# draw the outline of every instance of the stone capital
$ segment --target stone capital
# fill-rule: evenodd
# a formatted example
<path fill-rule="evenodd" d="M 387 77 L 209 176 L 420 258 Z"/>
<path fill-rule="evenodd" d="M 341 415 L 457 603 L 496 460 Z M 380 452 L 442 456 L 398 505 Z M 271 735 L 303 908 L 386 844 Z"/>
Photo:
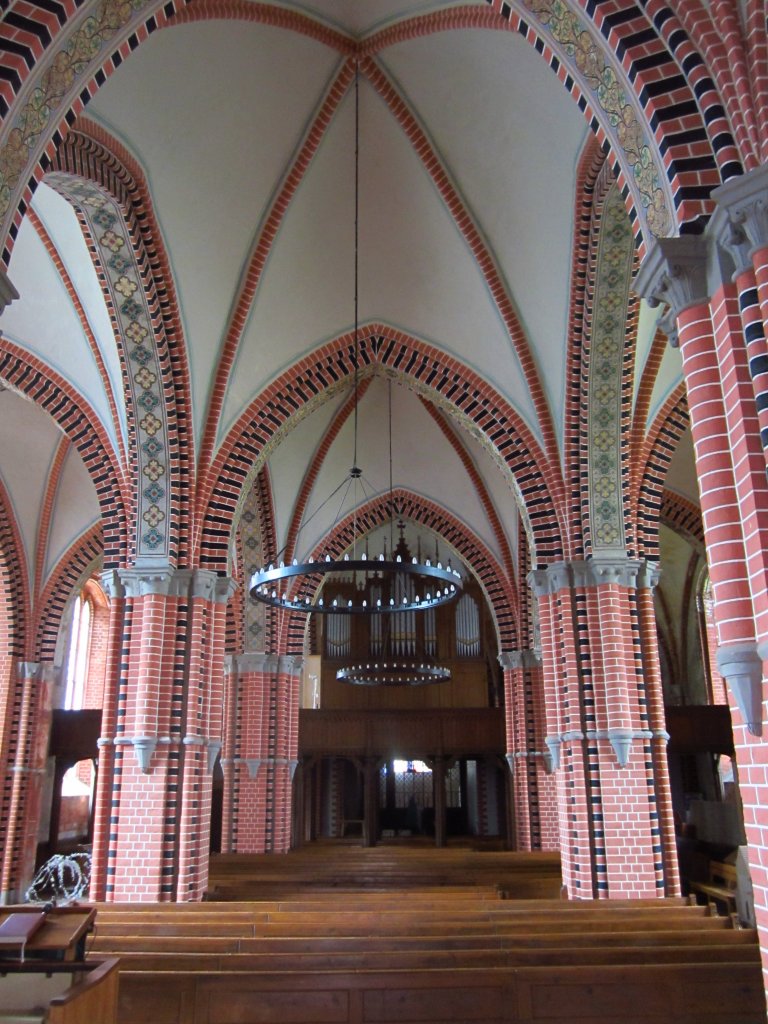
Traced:
<path fill-rule="evenodd" d="M 221 577 L 213 570 L 182 568 L 176 568 L 165 562 L 153 566 L 143 565 L 108 570 L 102 573 L 102 586 L 110 598 L 135 598 L 151 595 L 159 595 L 184 599 L 203 599 L 210 602 L 220 603 L 228 601 L 237 586 L 230 577 Z"/>
<path fill-rule="evenodd" d="M 603 555 L 599 554 L 586 561 L 587 586 L 597 586 L 611 584 L 633 589 L 637 586 L 638 576 L 643 563 L 636 559 L 631 559 L 624 555 Z"/>
<path fill-rule="evenodd" d="M 248 652 L 237 656 L 236 661 L 236 669 L 240 674 L 255 673 L 269 673 L 277 671 L 278 663 L 278 659 L 276 655 L 268 654 L 264 652 Z"/>
<path fill-rule="evenodd" d="M 541 597 L 549 593 L 549 577 L 547 569 L 538 569 L 529 571 L 527 576 L 527 580 L 533 592 L 536 597 Z"/>
<path fill-rule="evenodd" d="M 498 658 L 499 663 L 502 669 L 527 669 L 536 668 L 541 665 L 541 660 L 536 651 L 529 649 L 517 650 L 499 653 Z"/>
<path fill-rule="evenodd" d="M 20 679 L 38 680 L 42 680 L 45 672 L 45 664 L 41 662 L 22 661 L 17 663 L 17 674 Z"/>
<path fill-rule="evenodd" d="M 661 577 L 661 569 L 659 563 L 646 560 L 640 560 L 637 578 L 637 588 L 654 590 L 657 587 Z"/>
<path fill-rule="evenodd" d="M 113 599 L 124 599 L 126 596 L 125 588 L 121 578 L 119 569 L 110 569 L 102 572 L 101 577 L 102 588 L 109 598 Z"/>
<path fill-rule="evenodd" d="M 528 574 L 528 581 L 537 597 L 549 594 L 554 594 L 566 589 L 584 588 L 612 584 L 616 584 L 628 588 L 635 588 L 638 584 L 638 576 L 644 564 L 641 560 L 627 558 L 626 554 L 618 552 L 608 554 L 598 553 L 589 559 L 554 563 L 545 569 L 535 570 Z"/>
<path fill-rule="evenodd" d="M 669 334 L 676 335 L 676 320 L 685 309 L 702 304 L 708 304 L 710 292 L 707 275 L 709 251 L 707 240 L 700 236 L 687 235 L 678 237 L 656 239 L 633 283 L 633 290 L 648 302 L 652 308 L 662 304 L 669 306 L 669 315 L 661 318 L 658 325 Z"/>
<path fill-rule="evenodd" d="M 0 268 L 0 315 L 7 306 L 20 297 L 18 293 L 4 269 Z"/>
<path fill-rule="evenodd" d="M 286 674 L 292 676 L 300 676 L 303 664 L 303 658 L 299 656 L 280 655 L 277 660 L 277 670 L 279 674 Z"/>
<path fill-rule="evenodd" d="M 712 197 L 717 204 L 718 212 L 722 210 L 725 216 L 722 220 L 716 214 L 718 225 L 722 224 L 718 239 L 731 248 L 735 245 L 738 255 L 737 268 L 742 269 L 755 251 L 768 246 L 768 165 L 764 164 L 746 174 L 732 179 L 713 190 Z"/>
<path fill-rule="evenodd" d="M 118 592 L 113 596 L 121 596 L 130 599 L 151 595 L 159 595 L 168 596 L 174 593 L 179 584 L 175 570 L 167 565 L 153 569 L 135 568 L 128 568 L 113 570 L 114 576 L 106 580 L 102 577 L 105 587 L 112 588 L 116 586 L 116 580 L 122 593 Z"/>
<path fill-rule="evenodd" d="M 215 603 L 221 603 L 226 604 L 236 592 L 239 585 L 232 577 L 217 577 L 214 598 Z"/>

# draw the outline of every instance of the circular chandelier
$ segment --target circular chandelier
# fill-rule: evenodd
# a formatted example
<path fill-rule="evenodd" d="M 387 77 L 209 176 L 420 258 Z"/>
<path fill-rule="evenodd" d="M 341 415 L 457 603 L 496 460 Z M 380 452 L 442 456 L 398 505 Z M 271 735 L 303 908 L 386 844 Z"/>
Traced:
<path fill-rule="evenodd" d="M 362 686 L 416 686 L 448 681 L 451 677 L 451 671 L 448 667 L 425 663 L 388 661 L 388 662 L 369 662 L 343 667 L 336 672 L 337 680 L 351 684 Z"/>
<path fill-rule="evenodd" d="M 387 560 L 383 554 L 376 558 L 351 559 L 347 556 L 340 560 L 326 556 L 325 560 L 273 565 L 258 570 L 251 578 L 250 592 L 253 597 L 263 603 L 286 610 L 335 614 L 377 614 L 420 610 L 436 607 L 451 601 L 458 595 L 462 584 L 461 574 L 449 565 L 445 567 L 438 561 L 434 566 L 429 559 L 419 562 L 415 557 L 409 562 L 399 557 Z M 396 597 L 392 595 L 371 600 L 360 594 L 356 586 L 354 597 L 338 597 L 325 602 L 324 598 L 316 595 L 328 577 L 360 573 L 367 579 L 373 576 L 396 576 L 412 579 L 421 591 Z M 315 594 L 295 593 L 288 589 L 287 583 L 292 580 L 315 584 Z"/>
<path fill-rule="evenodd" d="M 369 559 L 367 553 L 358 558 L 353 545 L 352 557 L 299 560 L 260 568 L 251 576 L 250 595 L 259 602 L 291 612 L 372 615 L 400 612 L 411 612 L 437 607 L 456 598 L 462 587 L 462 577 L 449 563 L 445 566 L 435 557 L 434 563 L 428 559 L 406 558 L 393 551 L 392 558 L 383 554 Z M 354 226 L 354 463 L 347 477 L 347 488 L 363 483 L 361 470 L 357 464 L 357 436 L 359 380 L 358 257 L 359 227 L 359 68 L 355 76 Z M 390 458 L 390 496 L 392 492 L 392 439 L 391 384 L 390 380 L 389 434 Z M 322 594 L 333 580 L 339 584 L 339 596 L 326 601 Z M 380 584 L 378 595 L 372 600 L 370 583 Z M 343 487 L 343 483 L 333 492 L 334 496 Z"/>

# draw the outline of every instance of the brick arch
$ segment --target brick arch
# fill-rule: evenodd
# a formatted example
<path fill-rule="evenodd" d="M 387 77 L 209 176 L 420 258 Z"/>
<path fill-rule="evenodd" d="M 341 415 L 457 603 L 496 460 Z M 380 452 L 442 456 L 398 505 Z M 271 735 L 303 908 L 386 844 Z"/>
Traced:
<path fill-rule="evenodd" d="M 30 643 L 28 634 L 31 615 L 30 581 L 24 553 L 24 546 L 11 501 L 4 485 L 0 479 L 0 596 L 2 631 L 2 641 L 0 645 L 0 659 L 28 657 Z"/>
<path fill-rule="evenodd" d="M 115 568 L 126 564 L 127 546 L 127 507 L 124 479 L 109 439 L 93 409 L 78 395 L 67 381 L 41 361 L 4 338 L 0 338 L 0 378 L 25 395 L 51 416 L 77 449 L 95 486 L 103 526 L 105 568 Z"/>
<path fill-rule="evenodd" d="M 689 416 L 685 386 L 681 383 L 671 394 L 657 416 L 647 437 L 641 460 L 643 470 L 638 493 L 637 508 L 637 533 L 638 555 L 656 561 L 659 556 L 658 529 L 665 483 L 670 463 L 682 435 L 689 424 Z"/>
<path fill-rule="evenodd" d="M 694 91 L 718 94 L 699 67 L 690 69 L 690 80 L 679 72 L 669 43 L 648 19 L 641 4 L 627 0 L 621 18 L 603 16 L 599 4 L 592 14 L 575 5 L 571 19 L 556 19 L 545 6 L 540 15 L 533 4 L 488 0 L 490 8 L 465 8 L 442 13 L 441 18 L 418 18 L 394 27 L 394 41 L 384 32 L 378 34 L 378 47 L 421 33 L 473 26 L 513 30 L 523 36 L 541 54 L 582 110 L 602 144 L 612 148 L 617 166 L 617 176 L 642 248 L 646 245 L 643 218 L 656 235 L 670 234 L 710 213 L 712 204 L 701 193 L 702 176 L 717 185 L 722 177 Z M 151 0 L 133 5 L 107 0 L 89 18 L 89 46 L 83 51 L 77 45 L 78 34 L 86 30 L 79 24 L 68 37 L 65 29 L 52 35 L 42 10 L 38 33 L 27 31 L 28 45 L 20 44 L 30 71 L 20 75 L 18 57 L 9 54 L 4 81 L 15 97 L 35 95 L 35 117 L 26 117 L 26 106 L 15 109 L 5 100 L 1 111 L 8 126 L 0 148 L 0 164 L 10 170 L 1 183 L 8 197 L 0 207 L 4 262 L 7 267 L 12 245 L 34 190 L 66 132 L 91 97 L 121 62 L 155 30 L 170 25 L 187 7 L 185 0 Z M 225 0 L 201 6 L 199 17 L 233 18 L 248 17 L 305 32 L 340 52 L 371 55 L 372 38 L 359 42 L 295 14 L 288 15 L 268 4 L 244 4 Z M 658 98 L 657 71 L 639 62 L 650 46 L 663 67 L 676 102 L 681 102 L 706 151 L 693 168 L 673 143 L 663 151 L 653 126 L 667 121 L 669 100 Z M 636 145 L 632 131 L 608 136 L 611 124 L 624 125 L 624 110 L 601 109 L 606 91 L 615 96 L 616 90 L 602 90 L 601 67 L 623 88 L 634 91 L 634 103 L 643 110 L 642 145 Z M 635 203 L 633 167 L 642 162 L 648 153 L 657 181 L 639 207 L 650 209 L 651 217 L 640 215 Z M 730 155 L 721 171 L 729 175 L 733 147 L 722 140 L 728 122 L 717 118 L 717 140 Z M 654 204 L 656 190 L 673 197 L 675 209 L 661 212 Z M 632 52 L 631 71 L 628 75 L 613 49 L 619 45 L 621 54 Z M 76 52 L 95 52 L 91 62 L 73 60 Z M 75 83 L 79 87 L 69 108 L 62 102 Z M 563 26 L 576 38 L 556 35 Z M 709 124 L 716 105 L 706 104 Z M 587 55 L 579 48 L 582 38 L 589 43 Z M 40 46 L 42 38 L 51 40 L 46 48 Z M 686 50 L 686 68 L 692 58 Z"/>
<path fill-rule="evenodd" d="M 702 515 L 700 507 L 677 493 L 665 488 L 662 495 L 662 502 L 659 514 L 661 522 L 670 529 L 684 537 L 696 551 L 703 555 L 705 548 L 705 542 Z"/>
<path fill-rule="evenodd" d="M 136 482 L 136 525 L 132 533 L 138 556 L 165 555 L 171 563 L 184 562 L 188 546 L 194 459 L 190 411 L 192 406 L 189 365 L 173 277 L 143 171 L 122 145 L 98 126 L 83 119 L 77 122 L 57 151 L 47 180 L 74 208 L 102 289 L 117 346 L 125 398 L 128 436 L 137 440 L 128 451 L 130 478 Z M 155 472 L 149 480 L 145 473 L 149 447 Z M 117 293 L 127 283 L 134 291 Z"/>
<path fill-rule="evenodd" d="M 15 786 L 20 780 L 14 778 L 13 768 L 22 725 L 22 686 L 17 673 L 17 664 L 27 658 L 29 642 L 30 600 L 30 587 L 22 539 L 9 497 L 0 479 L 0 756 L 0 822 L 7 831 Z M 0 855 L 0 872 L 3 868 L 3 857 Z"/>
<path fill-rule="evenodd" d="M 73 591 L 91 573 L 103 557 L 103 531 L 100 523 L 96 523 L 72 544 L 56 565 L 40 597 L 39 625 L 35 639 L 36 660 L 54 663 L 60 628 L 65 607 Z"/>
<path fill-rule="evenodd" d="M 562 558 L 561 526 L 552 496 L 562 488 L 558 468 L 552 468 L 523 419 L 492 385 L 452 356 L 427 343 L 382 324 L 368 325 L 360 332 L 359 363 L 361 377 L 374 372 L 397 373 L 410 388 L 444 410 L 467 429 L 482 435 L 489 451 L 517 487 L 538 559 L 542 563 Z M 332 396 L 349 387 L 354 377 L 354 337 L 348 333 L 322 346 L 281 375 L 243 413 L 223 443 L 203 489 L 198 517 L 203 529 L 199 558 L 201 566 L 226 572 L 229 540 L 233 521 L 244 490 L 288 430 L 294 417 L 305 415 Z"/>
<path fill-rule="evenodd" d="M 507 580 L 502 566 L 479 538 L 463 523 L 439 505 L 410 491 L 398 488 L 391 493 L 378 496 L 347 516 L 314 550 L 311 557 L 317 560 L 328 555 L 334 558 L 340 557 L 351 545 L 355 537 L 366 534 L 389 521 L 393 501 L 398 510 L 398 514 L 430 529 L 451 545 L 471 568 L 482 587 L 493 613 L 500 651 L 518 649 L 519 626 L 516 615 L 511 582 Z M 307 617 L 300 613 L 283 614 L 278 652 L 299 655 L 303 652 Z M 299 590 L 297 596 L 305 596 L 304 590 Z"/>

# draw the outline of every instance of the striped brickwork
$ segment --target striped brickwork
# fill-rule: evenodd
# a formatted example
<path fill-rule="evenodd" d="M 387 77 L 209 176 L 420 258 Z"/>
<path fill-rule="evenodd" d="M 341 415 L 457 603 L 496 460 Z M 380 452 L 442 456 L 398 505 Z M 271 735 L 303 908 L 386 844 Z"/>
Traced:
<path fill-rule="evenodd" d="M 235 706 L 228 716 L 229 725 L 224 753 L 226 780 L 232 778 L 231 790 L 225 787 L 225 812 L 222 845 L 231 852 L 252 853 L 278 853 L 288 851 L 291 843 L 291 790 L 294 771 L 298 763 L 298 721 L 300 674 L 300 659 L 256 653 L 234 658 L 228 686 Z"/>
<path fill-rule="evenodd" d="M 133 619 L 133 606 L 126 603 L 124 588 L 114 585 L 110 587 L 104 586 L 110 597 L 110 626 L 105 661 L 108 684 L 105 688 L 102 710 L 101 735 L 99 741 L 99 769 L 94 800 L 91 886 L 90 895 L 92 899 L 102 901 L 107 898 L 107 886 L 113 884 L 111 864 L 119 820 L 121 785 L 122 750 L 114 742 L 120 730 L 124 730 L 125 700 L 125 676 L 127 664 L 124 636 L 131 627 Z"/>
<path fill-rule="evenodd" d="M 663 895 L 665 891 L 677 891 L 677 880 L 665 867 L 675 856 L 663 731 L 657 720 L 663 706 L 658 665 L 653 696 L 656 703 L 653 722 L 649 710 L 649 681 L 640 644 L 641 626 L 638 616 L 637 575 L 645 567 L 628 559 L 601 559 L 560 565 L 530 575 L 539 599 L 547 708 L 547 744 L 558 758 L 558 807 L 564 882 L 572 896 L 605 898 L 632 895 Z M 664 822 L 660 821 L 657 798 L 659 781 L 664 799 Z"/>
<path fill-rule="evenodd" d="M 640 4 L 626 3 L 620 11 L 603 2 L 580 12 L 593 63 L 606 69 L 592 81 L 575 60 L 567 38 L 554 34 L 552 21 L 540 15 L 536 6 L 489 0 L 492 10 L 468 8 L 415 18 L 376 33 L 359 43 L 302 15 L 260 5 L 207 3 L 185 10 L 185 4 L 147 0 L 129 6 L 108 0 L 88 26 L 89 60 L 72 61 L 83 27 L 71 0 L 69 4 L 41 7 L 33 2 L 14 5 L 24 10 L 0 54 L 0 100 L 9 112 L 23 109 L 20 90 L 33 79 L 43 100 L 33 132 L 5 117 L 14 130 L 0 147 L 7 198 L 1 211 L 9 241 L 4 250 L 4 262 L 37 182 L 47 169 L 60 141 L 93 94 L 120 63 L 156 29 L 168 24 L 222 16 L 272 23 L 310 35 L 344 55 L 370 61 L 373 55 L 411 37 L 457 27 L 478 27 L 516 31 L 530 42 L 550 65 L 588 118 L 601 144 L 611 144 L 618 180 L 640 237 L 645 228 L 658 235 L 671 231 L 673 212 L 679 223 L 690 223 L 707 211 L 708 188 L 719 182 L 715 155 L 726 149 L 727 159 L 720 157 L 719 172 L 724 180 L 734 160 L 733 147 L 715 90 L 699 59 L 679 41 L 680 31 L 664 38 L 665 19 L 649 15 Z M 603 105 L 607 91 L 599 88 L 606 75 L 632 93 L 650 128 L 641 153 L 613 130 L 621 113 Z M 649 159 L 655 168 L 656 187 L 638 196 L 635 165 Z M 666 192 L 673 197 L 674 211 L 666 209 L 659 196 Z M 57 75 L 45 73 L 56 64 Z M 676 61 L 684 60 L 682 73 Z"/>
<path fill-rule="evenodd" d="M 531 799 L 531 779 L 535 777 L 535 751 L 529 749 L 527 741 L 525 712 L 526 682 L 525 655 L 533 652 L 516 651 L 500 654 L 500 661 L 503 670 L 507 741 L 507 757 L 512 775 L 514 826 L 515 845 L 518 850 L 533 850 L 534 844 Z"/>
<path fill-rule="evenodd" d="M 712 322 L 708 305 L 689 307 L 679 317 L 680 345 L 687 388 L 688 402 L 700 487 L 702 514 L 718 620 L 718 641 L 720 645 L 754 641 L 750 589 L 744 557 L 740 513 L 729 448 L 728 421 L 718 376 L 718 366 Z"/>
<path fill-rule="evenodd" d="M 581 526 L 582 512 L 583 478 L 585 473 L 582 434 L 585 413 L 581 397 L 585 386 L 582 347 L 585 340 L 587 283 L 590 277 L 595 190 L 602 179 L 606 155 L 592 138 L 583 150 L 577 171 L 569 297 L 569 320 L 564 435 L 564 463 L 567 476 L 569 518 L 571 523 L 567 551 L 569 557 L 578 558 L 584 557 L 584 544 Z"/>
<path fill-rule="evenodd" d="M 744 313 L 753 303 L 738 300 L 744 292 L 745 269 L 739 272 L 736 283 L 712 283 L 702 273 L 706 249 L 685 251 L 678 246 L 669 246 L 663 257 L 656 256 L 657 271 L 649 264 L 648 282 L 655 278 L 657 293 L 669 304 L 676 316 L 700 489 L 702 517 L 713 596 L 718 667 L 729 682 L 728 688 L 758 927 L 763 931 L 768 925 L 768 871 L 765 867 L 764 810 L 768 799 L 764 768 L 764 743 L 759 734 L 765 706 L 762 655 L 765 651 L 764 596 L 762 553 L 767 543 L 763 523 L 766 511 L 765 466 L 760 430 L 757 375 L 750 371 Z M 659 278 L 658 270 L 664 271 L 674 261 L 676 277 Z M 759 249 L 753 255 L 756 282 L 761 257 Z M 768 979 L 768 949 L 763 941 L 763 961 Z M 746 216 L 747 235 L 755 225 Z M 712 671 L 713 691 L 719 673 Z"/>
<path fill-rule="evenodd" d="M 169 569 L 162 573 L 123 570 L 106 577 L 114 605 L 114 635 L 122 637 L 119 668 L 115 674 L 121 685 L 106 696 L 101 745 L 105 771 L 100 771 L 96 816 L 108 814 L 111 822 L 106 843 L 102 832 L 94 851 L 96 886 L 108 901 L 125 899 L 162 901 L 200 899 L 206 887 L 210 805 L 210 767 L 221 741 L 223 718 L 225 603 L 230 594 L 229 583 L 209 573 L 176 572 Z M 107 659 L 114 670 L 117 651 L 113 644 Z"/>
<path fill-rule="evenodd" d="M 561 528 L 552 497 L 560 492 L 559 476 L 517 413 L 495 391 L 494 387 L 456 359 L 400 331 L 381 325 L 371 325 L 360 332 L 359 363 L 363 377 L 380 367 L 398 372 L 413 390 L 433 401 L 448 402 L 455 417 L 482 432 L 494 457 L 518 483 L 533 534 L 538 558 L 544 561 L 561 556 Z M 344 335 L 316 351 L 271 383 L 235 425 L 220 450 L 210 476 L 213 481 L 204 512 L 200 565 L 224 569 L 227 563 L 229 527 L 249 473 L 263 465 L 280 431 L 301 408 L 314 405 L 351 385 L 354 375 L 354 352 L 350 335 Z"/>
<path fill-rule="evenodd" d="M 742 557 L 746 559 L 746 567 L 749 583 L 754 634 L 758 637 L 768 636 L 768 548 L 768 484 L 764 452 L 760 440 L 760 427 L 742 328 L 736 285 L 727 282 L 712 298 L 710 305 L 727 428 L 727 437 L 742 534 Z"/>
<path fill-rule="evenodd" d="M 0 892 L 5 903 L 22 902 L 26 886 L 30 883 L 34 874 L 37 839 L 46 771 L 46 764 L 52 703 L 53 666 L 47 663 L 19 661 L 16 665 L 18 702 L 17 727 L 15 750 L 11 771 L 12 783 L 3 849 L 2 874 L 0 878 Z"/>
<path fill-rule="evenodd" d="M 77 395 L 64 378 L 27 352 L 12 344 L 8 339 L 0 338 L 0 377 L 19 389 L 38 405 L 49 413 L 72 441 L 81 456 L 95 486 L 99 503 L 104 533 L 105 565 L 118 565 L 124 560 L 127 546 L 125 509 L 127 505 L 122 474 L 108 437 L 101 427 L 98 418 L 82 397 Z"/>
<path fill-rule="evenodd" d="M 545 570 L 539 570 L 532 574 L 534 588 L 539 592 L 538 603 L 542 655 L 545 710 L 545 750 L 548 756 L 549 770 L 554 772 L 562 867 L 564 884 L 572 898 L 591 898 L 596 890 L 591 854 L 591 838 L 588 806 L 589 788 L 581 746 L 574 737 L 582 735 L 578 667 L 578 637 L 574 627 L 573 593 L 570 588 L 553 589 L 552 575 Z"/>
<path fill-rule="evenodd" d="M 689 425 L 689 414 L 684 385 L 680 385 L 667 400 L 655 418 L 641 448 L 641 454 L 637 461 L 639 468 L 635 501 L 638 550 L 640 555 L 653 561 L 658 560 L 659 553 L 658 527 L 664 489 L 670 464 L 681 436 Z"/>
<path fill-rule="evenodd" d="M 646 563 L 641 572 L 635 597 L 630 607 L 633 624 L 635 680 L 641 728 L 651 734 L 644 741 L 645 761 L 644 768 L 656 889 L 668 895 L 679 895 L 681 891 L 680 875 L 677 860 L 674 815 L 667 757 L 668 734 L 666 730 L 663 689 L 658 647 L 653 591 L 657 581 L 654 565 Z"/>

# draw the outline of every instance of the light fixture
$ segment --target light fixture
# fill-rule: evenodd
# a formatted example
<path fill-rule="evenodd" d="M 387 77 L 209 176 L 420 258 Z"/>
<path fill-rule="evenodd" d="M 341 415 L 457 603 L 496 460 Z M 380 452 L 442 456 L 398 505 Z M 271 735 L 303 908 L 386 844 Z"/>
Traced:
<path fill-rule="evenodd" d="M 450 681 L 451 671 L 448 667 L 435 664 L 406 661 L 375 662 L 375 661 L 346 666 L 338 670 L 336 674 L 337 680 L 360 686 L 414 686 Z"/>
<path fill-rule="evenodd" d="M 358 557 L 354 540 L 352 553 L 337 559 L 327 555 L 323 558 L 274 564 L 260 568 L 251 576 L 250 595 L 259 602 L 284 610 L 307 613 L 374 615 L 418 611 L 436 607 L 457 598 L 462 586 L 462 575 L 448 563 L 444 566 L 438 558 L 432 560 L 382 554 L 370 558 L 367 551 Z M 346 479 L 333 492 L 332 497 L 346 485 L 343 501 L 350 488 L 363 483 L 362 472 L 358 466 L 357 451 L 359 376 L 358 259 L 359 225 L 359 67 L 355 75 L 354 236 L 354 441 L 353 464 Z M 370 600 L 368 583 L 373 579 L 384 584 L 376 600 Z M 338 583 L 339 595 L 327 600 L 322 595 L 332 580 Z M 390 381 L 390 497 L 392 493 L 391 418 L 391 385 Z M 391 502 L 390 511 L 393 518 L 397 511 Z"/>

